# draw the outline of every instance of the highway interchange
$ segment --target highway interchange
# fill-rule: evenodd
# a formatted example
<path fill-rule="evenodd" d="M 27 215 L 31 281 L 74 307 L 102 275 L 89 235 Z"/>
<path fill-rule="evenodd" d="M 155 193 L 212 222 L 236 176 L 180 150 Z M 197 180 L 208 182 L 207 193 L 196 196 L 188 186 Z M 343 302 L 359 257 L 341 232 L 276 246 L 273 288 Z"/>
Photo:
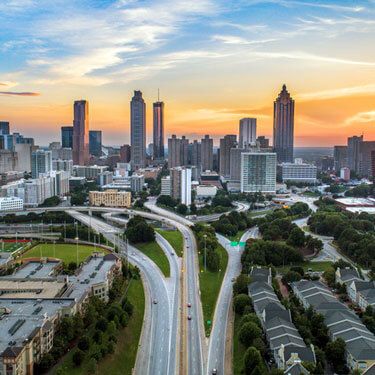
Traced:
<path fill-rule="evenodd" d="M 241 255 L 244 249 L 239 246 L 232 247 L 228 239 L 218 234 L 218 240 L 228 253 L 228 264 L 216 305 L 210 337 L 206 338 L 205 334 L 199 284 L 199 264 L 195 236 L 190 228 L 194 223 L 186 218 L 157 206 L 155 200 L 151 199 L 144 204 L 150 212 L 127 209 L 82 206 L 78 207 L 57 207 L 33 209 L 33 211 L 54 210 L 66 212 L 77 220 L 93 229 L 118 246 L 120 254 L 140 270 L 145 289 L 146 301 L 145 315 L 134 373 L 149 375 L 153 374 L 168 375 L 176 374 L 211 375 L 215 369 L 217 374 L 225 374 L 228 367 L 224 365 L 231 358 L 226 358 L 227 349 L 227 334 L 231 304 L 233 280 L 241 273 Z M 128 220 L 123 214 L 130 216 L 139 215 L 147 219 L 161 222 L 180 231 L 183 237 L 183 257 L 179 258 L 170 244 L 160 235 L 156 233 L 156 240 L 168 259 L 171 271 L 169 277 L 164 276 L 154 262 L 133 246 L 126 243 L 120 236 Z M 320 238 L 324 241 L 324 248 L 321 256 L 335 260 L 342 257 L 332 245 L 331 238 Z M 246 242 L 247 239 L 260 237 L 258 227 L 252 227 L 241 236 L 241 242 Z M 289 202 L 303 201 L 308 204 L 313 211 L 317 210 L 311 198 L 295 196 Z M 246 204 L 240 203 L 235 206 L 238 211 L 246 211 L 250 207 Z M 294 221 L 301 227 L 305 227 L 308 219 Z M 102 212 L 102 219 L 92 215 L 92 211 Z"/>

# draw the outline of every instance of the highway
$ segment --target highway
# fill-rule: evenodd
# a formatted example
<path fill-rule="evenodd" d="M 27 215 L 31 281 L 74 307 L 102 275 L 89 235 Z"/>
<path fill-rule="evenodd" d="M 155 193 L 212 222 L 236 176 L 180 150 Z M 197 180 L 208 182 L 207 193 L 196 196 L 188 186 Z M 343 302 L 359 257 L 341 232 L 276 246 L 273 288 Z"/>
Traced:
<path fill-rule="evenodd" d="M 203 320 L 203 315 L 200 297 L 199 284 L 198 278 L 199 268 L 195 237 L 189 226 L 194 225 L 191 221 L 184 218 L 171 212 L 156 206 L 154 201 L 149 201 L 144 204 L 149 210 L 159 215 L 167 218 L 173 221 L 175 226 L 180 230 L 184 238 L 184 286 L 183 319 L 187 319 L 183 323 L 183 330 L 186 330 L 187 344 L 187 357 L 186 372 L 190 375 L 200 375 L 204 373 L 204 364 L 203 345 L 205 338 Z M 191 315 L 191 320 L 187 320 L 188 315 Z M 186 306 L 191 303 L 191 307 Z"/>
<path fill-rule="evenodd" d="M 211 374 L 213 369 L 216 369 L 218 374 L 226 374 L 226 368 L 225 364 L 227 361 L 231 361 L 231 358 L 225 358 L 226 350 L 226 343 L 229 315 L 231 306 L 232 292 L 232 279 L 237 277 L 241 272 L 241 257 L 244 247 L 238 246 L 233 247 L 230 245 L 231 241 L 225 237 L 219 234 L 216 234 L 218 241 L 226 250 L 228 254 L 228 264 L 216 305 L 212 328 L 212 329 L 209 341 L 207 364 L 207 374 Z M 241 238 L 240 242 L 245 242 L 249 238 L 255 238 L 259 235 L 259 231 L 257 227 L 253 227 L 246 231 Z"/>
<path fill-rule="evenodd" d="M 135 374 L 141 374 L 152 375 L 156 374 L 163 375 L 165 374 L 172 375 L 176 373 L 177 329 L 177 314 L 172 315 L 177 312 L 178 307 L 174 298 L 177 294 L 175 288 L 171 287 L 175 280 L 168 283 L 157 266 L 147 257 L 133 246 L 129 245 L 127 253 L 129 261 L 140 269 L 145 284 L 146 304 L 144 324 L 142 330 L 141 344 L 138 350 Z M 96 231 L 103 234 L 109 240 L 119 245 L 120 250 L 122 255 L 125 255 L 126 243 L 118 239 L 117 235 L 119 229 L 110 225 L 95 217 L 91 217 L 73 210 L 67 210 L 66 212 L 76 219 L 86 225 L 90 225 Z M 173 251 L 168 247 L 169 254 Z"/>

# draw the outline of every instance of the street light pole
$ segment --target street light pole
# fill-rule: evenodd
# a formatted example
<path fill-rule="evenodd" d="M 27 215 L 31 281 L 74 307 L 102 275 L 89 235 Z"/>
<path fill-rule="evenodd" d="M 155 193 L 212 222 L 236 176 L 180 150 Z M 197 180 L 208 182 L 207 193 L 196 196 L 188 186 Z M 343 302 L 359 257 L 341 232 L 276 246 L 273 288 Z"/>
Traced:
<path fill-rule="evenodd" d="M 78 240 L 79 240 L 78 236 L 74 239 L 76 239 L 76 263 L 78 269 Z"/>
<path fill-rule="evenodd" d="M 204 234 L 204 268 L 206 272 L 206 240 L 207 236 L 208 235 Z"/>

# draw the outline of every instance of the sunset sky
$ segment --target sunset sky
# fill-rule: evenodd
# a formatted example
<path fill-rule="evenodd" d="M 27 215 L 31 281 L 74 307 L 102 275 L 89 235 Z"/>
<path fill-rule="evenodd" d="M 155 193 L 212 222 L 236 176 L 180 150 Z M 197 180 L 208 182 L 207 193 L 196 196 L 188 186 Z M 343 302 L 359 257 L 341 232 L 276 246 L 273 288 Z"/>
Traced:
<path fill-rule="evenodd" d="M 156 100 L 158 87 L 165 105 L 165 129 L 167 137 L 173 133 L 194 138 L 209 133 L 217 139 L 224 134 L 237 134 L 239 118 L 255 116 L 258 120 L 258 135 L 272 136 L 272 104 L 284 82 L 296 102 L 295 146 L 327 146 L 346 143 L 347 136 L 364 133 L 366 140 L 375 140 L 375 0 L 320 0 L 201 0 L 189 1 L 167 0 L 150 1 L 124 0 L 0 0 L 0 120 L 10 121 L 13 130 L 35 138 L 41 146 L 60 139 L 60 126 L 71 124 L 73 100 L 88 99 L 90 106 L 90 129 L 103 129 L 104 145 L 118 145 L 129 142 L 129 102 L 135 88 L 142 91 L 147 104 L 147 129 L 150 141 L 152 128 L 152 102 Z"/>

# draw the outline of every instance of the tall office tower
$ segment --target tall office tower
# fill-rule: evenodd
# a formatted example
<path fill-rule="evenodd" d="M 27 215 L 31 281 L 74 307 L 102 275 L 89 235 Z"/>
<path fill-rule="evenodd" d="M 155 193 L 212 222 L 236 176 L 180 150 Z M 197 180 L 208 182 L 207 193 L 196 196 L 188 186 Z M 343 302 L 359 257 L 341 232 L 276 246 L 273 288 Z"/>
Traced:
<path fill-rule="evenodd" d="M 363 135 L 359 136 L 353 136 L 348 138 L 347 145 L 347 149 L 348 165 L 347 165 L 350 169 L 354 171 L 359 172 L 359 160 L 360 144 L 363 140 Z"/>
<path fill-rule="evenodd" d="M 31 158 L 33 146 L 29 144 L 16 144 L 14 150 L 17 154 L 17 158 L 18 160 L 16 170 L 22 172 L 26 172 L 30 173 L 31 169 Z"/>
<path fill-rule="evenodd" d="M 181 164 L 182 166 L 186 166 L 189 165 L 189 159 L 188 161 L 189 152 L 188 154 L 189 148 L 189 140 L 184 136 L 182 136 L 181 141 Z"/>
<path fill-rule="evenodd" d="M 73 126 L 62 126 L 61 129 L 61 144 L 63 148 L 73 148 Z"/>
<path fill-rule="evenodd" d="M 263 148 L 267 148 L 271 147 L 269 145 L 269 139 L 264 136 L 258 136 L 256 140 L 258 142 L 261 149 Z"/>
<path fill-rule="evenodd" d="M 191 204 L 191 169 L 183 167 L 177 167 L 170 169 L 171 196 L 175 199 L 179 200 L 182 204 L 189 205 Z"/>
<path fill-rule="evenodd" d="M 247 150 L 243 148 L 231 148 L 230 153 L 230 180 L 234 182 L 240 182 L 241 170 L 241 154 Z"/>
<path fill-rule="evenodd" d="M 131 149 L 130 145 L 125 145 L 127 144 L 120 146 L 120 161 L 124 163 L 129 163 L 131 159 Z"/>
<path fill-rule="evenodd" d="M 205 136 L 201 141 L 201 167 L 202 171 L 211 170 L 213 170 L 213 139 L 208 136 L 210 135 L 205 135 Z"/>
<path fill-rule="evenodd" d="M 90 130 L 89 133 L 89 151 L 91 155 L 98 157 L 102 156 L 102 131 L 96 130 Z"/>
<path fill-rule="evenodd" d="M 258 192 L 271 193 L 275 193 L 276 189 L 276 177 L 277 153 L 248 152 L 243 152 L 241 155 L 241 192 L 250 193 Z"/>
<path fill-rule="evenodd" d="M 348 165 L 348 148 L 347 146 L 343 146 L 339 145 L 341 146 L 334 146 L 334 168 L 336 172 L 339 172 L 343 167 L 347 167 Z"/>
<path fill-rule="evenodd" d="M 52 169 L 52 152 L 38 149 L 38 150 L 32 152 L 31 161 L 31 168 L 32 178 L 38 178 L 40 174 L 47 173 L 51 171 Z"/>
<path fill-rule="evenodd" d="M 201 164 L 201 143 L 196 140 L 195 139 L 191 145 L 192 148 L 191 153 L 191 165 L 199 167 Z"/>
<path fill-rule="evenodd" d="M 171 168 L 181 166 L 181 139 L 177 138 L 176 135 L 172 135 L 172 137 L 168 139 L 168 167 Z"/>
<path fill-rule="evenodd" d="M 10 129 L 9 122 L 1 121 L 0 122 L 0 134 L 3 135 L 9 135 L 10 133 Z"/>
<path fill-rule="evenodd" d="M 256 141 L 256 118 L 244 118 L 240 120 L 239 127 L 239 147 L 242 148 L 246 148 L 251 145 L 255 145 Z"/>
<path fill-rule="evenodd" d="M 0 173 L 5 173 L 11 171 L 15 171 L 17 167 L 18 161 L 18 157 L 17 153 L 10 150 L 7 150 L 3 149 L 5 150 L 0 150 Z"/>
<path fill-rule="evenodd" d="M 293 162 L 294 133 L 294 101 L 291 97 L 284 84 L 280 93 L 274 104 L 274 112 L 273 135 L 273 146 L 276 153 L 278 162 Z"/>
<path fill-rule="evenodd" d="M 87 165 L 89 162 L 89 110 L 88 101 L 84 100 L 74 101 L 74 110 L 73 133 L 73 163 L 76 165 Z"/>
<path fill-rule="evenodd" d="M 131 163 L 133 168 L 136 169 L 145 167 L 146 163 L 146 105 L 144 100 L 142 97 L 142 92 L 136 90 L 130 104 L 131 118 Z"/>
<path fill-rule="evenodd" d="M 373 177 L 372 170 L 372 161 L 371 157 L 373 151 L 375 151 L 375 141 L 363 141 L 359 143 L 359 154 L 358 171 L 355 171 L 362 177 Z"/>
<path fill-rule="evenodd" d="M 224 177 L 229 177 L 230 175 L 230 153 L 231 149 L 235 147 L 237 139 L 236 135 L 225 135 L 224 138 L 220 139 L 220 144 L 219 171 L 220 175 Z"/>
<path fill-rule="evenodd" d="M 153 159 L 164 159 L 164 103 L 159 101 L 153 103 Z"/>
<path fill-rule="evenodd" d="M 374 183 L 375 180 L 375 151 L 372 151 L 371 154 L 371 161 L 372 175 L 372 179 Z"/>

